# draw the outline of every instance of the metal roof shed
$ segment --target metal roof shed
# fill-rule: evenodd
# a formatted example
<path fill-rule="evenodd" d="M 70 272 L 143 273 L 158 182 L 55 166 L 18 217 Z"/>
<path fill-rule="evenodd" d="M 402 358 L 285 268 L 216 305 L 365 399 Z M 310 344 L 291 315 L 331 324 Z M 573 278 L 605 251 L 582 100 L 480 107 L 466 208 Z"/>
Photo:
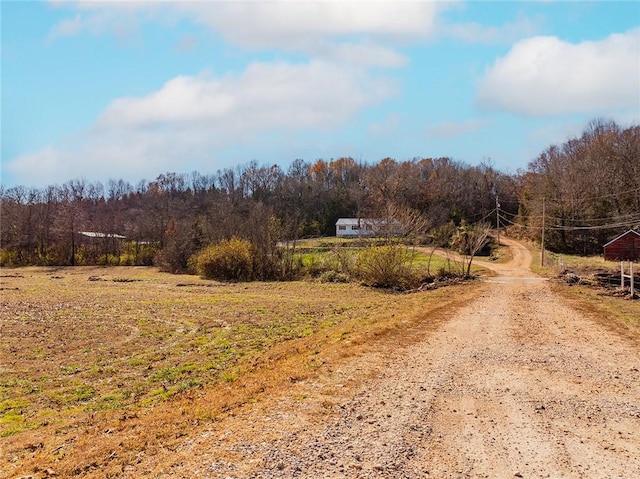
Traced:
<path fill-rule="evenodd" d="M 640 233 L 634 230 L 630 230 L 613 239 L 604 245 L 604 259 L 610 261 L 640 261 Z"/>

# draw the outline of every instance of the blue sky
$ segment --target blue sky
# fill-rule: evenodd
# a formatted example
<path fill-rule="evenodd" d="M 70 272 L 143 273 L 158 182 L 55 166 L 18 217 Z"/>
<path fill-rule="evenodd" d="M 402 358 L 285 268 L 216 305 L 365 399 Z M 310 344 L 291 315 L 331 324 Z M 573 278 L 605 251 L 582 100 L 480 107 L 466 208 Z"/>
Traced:
<path fill-rule="evenodd" d="M 611 119 L 623 126 L 640 123 L 640 1 L 438 1 L 59 1 L 2 1 L 2 153 L 2 185 L 44 186 L 82 177 L 90 181 L 114 179 L 151 180 L 165 172 L 210 172 L 255 160 L 260 164 L 279 164 L 285 169 L 296 157 L 311 161 L 349 156 L 372 164 L 388 156 L 400 161 L 418 157 L 447 156 L 473 165 L 485 161 L 510 174 L 524 167 L 546 147 L 576 136 L 595 118 Z"/>

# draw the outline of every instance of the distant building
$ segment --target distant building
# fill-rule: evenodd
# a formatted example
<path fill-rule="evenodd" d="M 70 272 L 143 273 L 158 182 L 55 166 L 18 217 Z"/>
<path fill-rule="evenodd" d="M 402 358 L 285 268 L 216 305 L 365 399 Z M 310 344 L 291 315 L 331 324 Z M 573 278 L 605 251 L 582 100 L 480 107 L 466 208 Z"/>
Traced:
<path fill-rule="evenodd" d="M 389 224 L 385 220 L 369 218 L 340 218 L 336 223 L 336 236 L 348 238 L 383 236 L 387 234 L 400 234 L 400 225 L 397 221 L 393 221 Z"/>
<path fill-rule="evenodd" d="M 92 232 L 80 232 L 81 235 L 90 238 L 102 239 L 106 238 L 119 239 L 126 239 L 126 237 L 122 235 L 112 233 Z"/>
<path fill-rule="evenodd" d="M 125 243 L 126 237 L 120 234 L 99 232 L 81 231 L 79 242 L 82 248 L 82 255 L 85 261 L 89 264 L 118 264 L 122 249 Z"/>
<path fill-rule="evenodd" d="M 374 220 L 370 219 L 352 218 L 340 218 L 336 223 L 336 237 L 359 237 L 366 236 L 370 237 L 375 235 L 373 225 Z"/>
<path fill-rule="evenodd" d="M 604 245 L 604 259 L 610 261 L 640 261 L 640 233 L 634 230 L 630 230 L 613 239 Z"/>

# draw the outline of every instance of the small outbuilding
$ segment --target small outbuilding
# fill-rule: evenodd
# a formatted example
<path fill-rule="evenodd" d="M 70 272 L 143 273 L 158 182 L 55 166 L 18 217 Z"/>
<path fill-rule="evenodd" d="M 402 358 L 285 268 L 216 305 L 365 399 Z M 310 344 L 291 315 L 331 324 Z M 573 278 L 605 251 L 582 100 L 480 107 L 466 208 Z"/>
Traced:
<path fill-rule="evenodd" d="M 640 233 L 634 230 L 630 230 L 613 239 L 604 245 L 604 259 L 610 261 L 640 261 Z"/>

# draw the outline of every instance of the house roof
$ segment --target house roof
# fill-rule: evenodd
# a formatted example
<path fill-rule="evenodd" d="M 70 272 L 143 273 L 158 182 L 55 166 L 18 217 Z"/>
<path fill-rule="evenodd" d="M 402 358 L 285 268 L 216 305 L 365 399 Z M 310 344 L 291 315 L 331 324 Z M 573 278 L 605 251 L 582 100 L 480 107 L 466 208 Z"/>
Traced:
<path fill-rule="evenodd" d="M 350 225 L 367 224 L 371 224 L 381 221 L 379 220 L 363 218 L 339 218 L 336 223 L 335 226 L 342 225 Z"/>
<path fill-rule="evenodd" d="M 640 237 L 640 233 L 634 230 L 629 230 L 619 235 L 604 245 L 604 247 L 606 247 L 611 244 L 615 242 L 621 238 L 631 233 L 632 233 Z"/>

